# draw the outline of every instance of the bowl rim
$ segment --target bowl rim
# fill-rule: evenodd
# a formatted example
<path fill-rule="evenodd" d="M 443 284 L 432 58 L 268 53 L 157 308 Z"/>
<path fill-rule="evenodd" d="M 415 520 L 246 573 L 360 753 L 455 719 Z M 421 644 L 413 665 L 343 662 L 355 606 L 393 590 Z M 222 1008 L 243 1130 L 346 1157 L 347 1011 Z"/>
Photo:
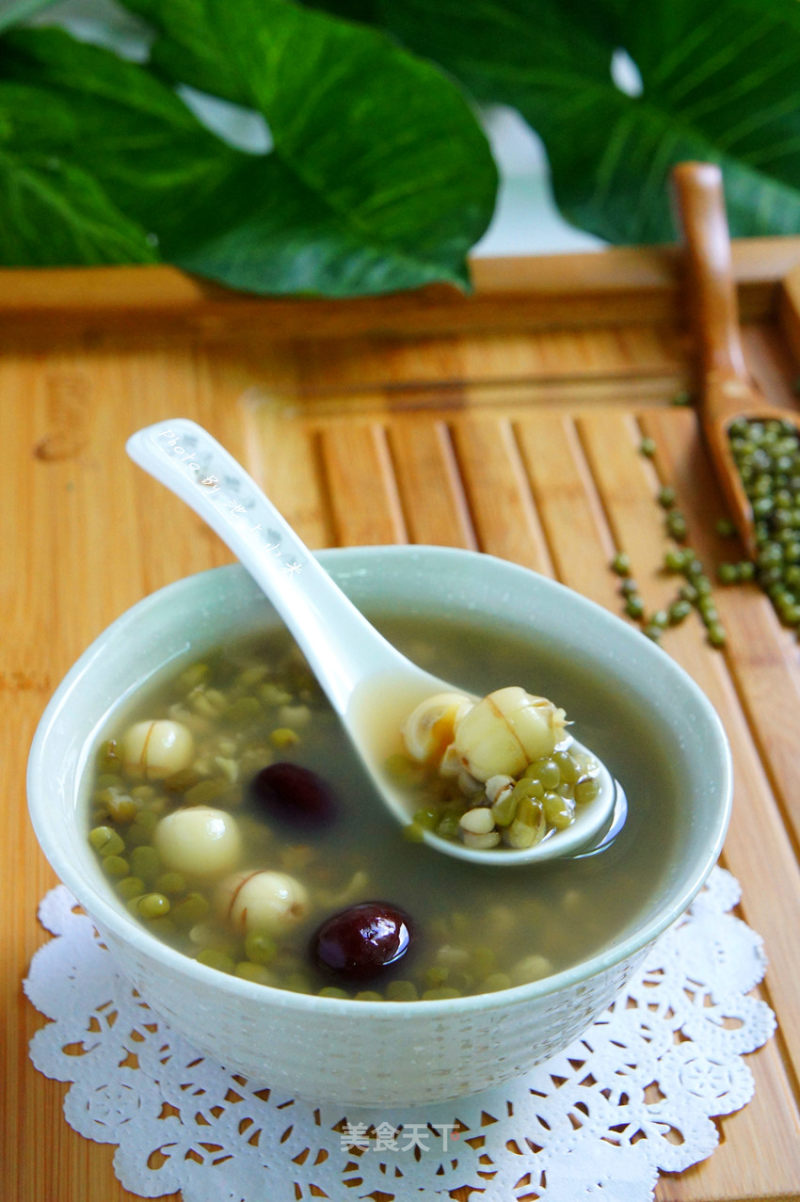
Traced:
<path fill-rule="evenodd" d="M 80 871 L 51 832 L 45 815 L 58 791 L 47 787 L 45 768 L 54 725 L 64 710 L 76 685 L 91 669 L 108 641 L 118 638 L 130 626 L 183 591 L 201 587 L 203 579 L 238 574 L 252 584 L 248 572 L 237 562 L 186 575 L 141 598 L 105 627 L 67 671 L 50 698 L 37 725 L 28 756 L 27 789 L 29 815 L 40 847 L 60 880 L 97 923 L 149 959 L 163 962 L 166 968 L 244 1000 L 269 1001 L 278 1008 L 343 1015 L 353 1013 L 366 1017 L 407 1019 L 423 1011 L 432 1017 L 506 1006 L 543 998 L 610 970 L 636 957 L 683 914 L 703 885 L 719 857 L 729 825 L 733 794 L 732 752 L 720 717 L 703 691 L 676 661 L 618 616 L 558 581 L 522 565 L 476 550 L 421 544 L 394 544 L 328 548 L 312 552 L 345 583 L 349 574 L 364 575 L 362 560 L 416 560 L 481 565 L 506 575 L 509 580 L 535 577 L 540 588 L 569 595 L 571 606 L 588 614 L 610 633 L 641 639 L 636 652 L 691 695 L 713 734 L 720 782 L 714 837 L 669 906 L 660 906 L 657 900 L 647 921 L 634 927 L 622 940 L 569 967 L 544 978 L 502 990 L 456 998 L 392 1002 L 323 997 L 316 994 L 301 994 L 222 973 L 194 960 L 148 933 L 136 920 L 111 903 Z"/>

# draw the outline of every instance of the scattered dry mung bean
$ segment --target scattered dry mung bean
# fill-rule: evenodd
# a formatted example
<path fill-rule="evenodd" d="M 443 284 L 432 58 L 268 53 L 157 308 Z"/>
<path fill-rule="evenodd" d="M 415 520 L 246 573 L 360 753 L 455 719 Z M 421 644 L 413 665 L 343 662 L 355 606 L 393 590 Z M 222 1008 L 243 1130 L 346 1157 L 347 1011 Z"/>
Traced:
<path fill-rule="evenodd" d="M 676 625 L 685 619 L 692 612 L 692 606 L 690 602 L 684 599 L 680 598 L 671 603 L 668 610 L 668 620 L 670 625 Z"/>
<path fill-rule="evenodd" d="M 684 550 L 676 547 L 668 547 L 664 555 L 664 567 L 666 571 L 674 573 L 682 572 L 687 563 L 686 556 Z"/>
<path fill-rule="evenodd" d="M 678 510 L 673 508 L 668 511 L 666 517 L 666 524 L 668 532 L 673 539 L 677 542 L 684 542 L 688 535 L 688 529 L 685 515 Z"/>
<path fill-rule="evenodd" d="M 677 497 L 675 489 L 671 485 L 663 484 L 657 494 L 657 501 L 664 510 L 664 528 L 672 543 L 664 550 L 663 567 L 666 572 L 683 575 L 685 583 L 679 588 L 677 597 L 664 608 L 648 614 L 643 599 L 630 576 L 630 562 L 626 556 L 628 572 L 620 587 L 624 599 L 623 612 L 639 624 L 643 634 L 656 643 L 660 642 L 666 628 L 682 623 L 694 607 L 705 625 L 709 645 L 717 647 L 724 646 L 725 632 L 717 610 L 710 601 L 712 587 L 701 561 L 692 548 L 687 545 L 688 527 L 685 516 L 676 506 Z M 722 576 L 734 576 L 735 569 L 728 569 Z M 798 543 L 798 565 L 800 568 L 800 537 Z M 800 602 L 797 615 L 800 622 Z"/>
<path fill-rule="evenodd" d="M 632 618 L 637 620 L 643 617 L 645 610 L 643 598 L 637 594 L 629 595 L 624 608 L 627 615 Z"/>
<path fill-rule="evenodd" d="M 721 647 L 725 645 L 727 636 L 724 628 L 721 623 L 715 621 L 708 624 L 708 638 L 712 645 L 716 647 Z"/>

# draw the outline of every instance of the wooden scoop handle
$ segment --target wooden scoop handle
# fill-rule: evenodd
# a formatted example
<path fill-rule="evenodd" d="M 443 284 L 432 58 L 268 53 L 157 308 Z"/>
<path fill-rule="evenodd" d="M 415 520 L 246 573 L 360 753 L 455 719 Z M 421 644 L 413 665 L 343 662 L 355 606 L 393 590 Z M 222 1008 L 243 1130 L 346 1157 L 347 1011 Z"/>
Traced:
<path fill-rule="evenodd" d="M 741 341 L 737 300 L 721 172 L 715 164 L 688 162 L 675 166 L 672 177 L 679 224 L 683 238 L 696 334 L 702 363 L 702 380 L 698 407 L 706 443 L 731 514 L 747 552 L 752 559 L 757 552 L 751 507 L 730 448 L 728 425 L 733 418 L 763 410 L 765 401 L 748 374 Z"/>
<path fill-rule="evenodd" d="M 740 336 L 738 306 L 732 266 L 731 247 L 725 207 L 722 174 L 716 163 L 684 162 L 675 167 L 672 175 L 678 212 L 678 221 L 683 237 L 689 270 L 693 301 L 697 308 L 696 327 L 699 336 L 704 374 L 717 376 L 719 380 L 734 378 L 750 384 Z"/>

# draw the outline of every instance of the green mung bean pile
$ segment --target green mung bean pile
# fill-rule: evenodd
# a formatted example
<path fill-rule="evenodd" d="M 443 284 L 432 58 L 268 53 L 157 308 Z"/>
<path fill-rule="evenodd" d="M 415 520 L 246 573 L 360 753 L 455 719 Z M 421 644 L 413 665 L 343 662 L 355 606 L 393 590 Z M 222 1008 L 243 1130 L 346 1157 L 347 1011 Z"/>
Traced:
<path fill-rule="evenodd" d="M 726 584 L 755 580 L 769 597 L 782 623 L 794 629 L 800 628 L 800 440 L 795 423 L 776 419 L 759 421 L 742 418 L 733 422 L 729 428 L 730 445 L 753 515 L 757 553 L 755 562 L 747 560 L 719 565 L 719 580 Z"/>

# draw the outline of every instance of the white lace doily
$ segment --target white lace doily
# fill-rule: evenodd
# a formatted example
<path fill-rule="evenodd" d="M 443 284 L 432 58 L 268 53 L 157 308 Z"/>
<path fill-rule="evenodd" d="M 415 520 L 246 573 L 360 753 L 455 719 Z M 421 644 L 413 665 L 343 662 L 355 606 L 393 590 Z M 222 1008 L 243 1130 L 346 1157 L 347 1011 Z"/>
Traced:
<path fill-rule="evenodd" d="M 640 972 L 605 1014 L 563 1053 L 517 1081 L 466 1099 L 413 1109 L 359 1110 L 346 1113 L 330 1105 L 317 1106 L 262 1088 L 204 1058 L 154 1014 L 119 973 L 91 923 L 63 885 L 52 890 L 40 905 L 40 921 L 55 936 L 35 953 L 24 987 L 31 1002 L 50 1019 L 31 1039 L 30 1055 L 38 1071 L 71 1084 L 63 1105 L 67 1122 L 86 1138 L 115 1145 L 114 1170 L 125 1188 L 145 1198 L 182 1191 L 185 1202 L 293 1202 L 318 1196 L 363 1198 L 377 1191 L 400 1198 L 446 1199 L 449 1191 L 468 1185 L 489 1200 L 536 1196 L 549 1202 L 578 1202 L 599 1196 L 618 1202 L 651 1200 L 660 1170 L 680 1171 L 712 1154 L 719 1137 L 713 1118 L 739 1110 L 751 1097 L 754 1082 L 741 1056 L 764 1044 L 774 1029 L 775 1019 L 767 1004 L 748 995 L 766 971 L 761 939 L 730 912 L 740 899 L 738 882 L 718 867 L 690 910 L 658 941 Z"/>

